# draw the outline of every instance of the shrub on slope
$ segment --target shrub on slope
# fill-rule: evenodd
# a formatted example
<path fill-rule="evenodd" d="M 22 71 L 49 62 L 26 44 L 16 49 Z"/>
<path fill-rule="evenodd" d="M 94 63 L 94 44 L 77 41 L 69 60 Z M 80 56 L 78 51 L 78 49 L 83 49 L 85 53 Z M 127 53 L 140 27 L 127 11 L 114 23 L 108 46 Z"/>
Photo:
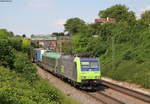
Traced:
<path fill-rule="evenodd" d="M 0 103 L 3 104 L 61 104 L 62 101 L 63 103 L 63 97 L 61 93 L 47 83 L 41 79 L 35 81 L 33 85 L 30 84 L 27 80 L 22 77 L 17 73 L 15 71 L 9 70 L 3 67 L 0 67 L 0 77 L 1 75 L 0 83 L 1 81 L 0 90 Z"/>

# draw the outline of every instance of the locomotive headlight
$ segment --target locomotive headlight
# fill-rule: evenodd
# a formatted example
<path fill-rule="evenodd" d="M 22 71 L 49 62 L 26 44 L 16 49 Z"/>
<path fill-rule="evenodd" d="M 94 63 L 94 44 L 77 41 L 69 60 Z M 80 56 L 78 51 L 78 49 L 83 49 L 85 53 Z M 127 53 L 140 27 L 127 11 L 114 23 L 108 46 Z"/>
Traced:
<path fill-rule="evenodd" d="M 81 76 L 81 79 L 86 79 L 86 76 Z"/>

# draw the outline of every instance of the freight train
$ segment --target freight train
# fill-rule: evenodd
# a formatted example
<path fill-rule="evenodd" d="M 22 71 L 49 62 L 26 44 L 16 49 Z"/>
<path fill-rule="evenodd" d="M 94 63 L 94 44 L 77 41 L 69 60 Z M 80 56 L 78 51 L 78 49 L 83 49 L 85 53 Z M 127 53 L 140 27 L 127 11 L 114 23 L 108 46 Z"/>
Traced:
<path fill-rule="evenodd" d="M 65 55 L 58 53 L 54 52 L 46 51 L 42 49 L 35 49 L 33 54 L 33 58 L 34 62 L 36 62 L 39 66 L 52 73 L 58 77 L 64 80 L 65 80 L 70 83 L 74 86 L 83 89 L 93 89 L 98 88 L 96 87 L 100 85 L 101 78 L 101 74 L 100 63 L 98 58 L 81 57 L 77 55 L 73 56 L 74 55 Z"/>

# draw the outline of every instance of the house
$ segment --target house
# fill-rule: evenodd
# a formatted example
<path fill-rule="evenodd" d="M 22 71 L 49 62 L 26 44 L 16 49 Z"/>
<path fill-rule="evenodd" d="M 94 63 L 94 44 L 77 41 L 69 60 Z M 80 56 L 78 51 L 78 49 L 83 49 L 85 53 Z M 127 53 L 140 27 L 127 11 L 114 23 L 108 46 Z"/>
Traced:
<path fill-rule="evenodd" d="M 32 35 L 31 38 L 31 43 L 34 43 L 39 45 L 43 47 L 44 48 L 52 50 L 58 52 L 62 52 L 62 46 L 63 42 L 68 41 L 70 41 L 70 37 L 68 36 L 53 36 L 49 34 L 50 35 L 45 35 L 39 34 L 41 35 Z"/>
<path fill-rule="evenodd" d="M 43 47 L 44 48 L 50 49 L 56 51 L 57 42 L 57 38 L 52 36 L 49 34 L 48 35 L 36 34 L 37 35 L 32 35 L 31 38 L 31 43 L 34 43 L 39 45 Z"/>
<path fill-rule="evenodd" d="M 115 18 L 111 18 L 107 17 L 108 18 L 99 18 L 95 19 L 95 23 L 102 23 L 103 24 L 109 22 L 116 22 L 116 19 Z"/>

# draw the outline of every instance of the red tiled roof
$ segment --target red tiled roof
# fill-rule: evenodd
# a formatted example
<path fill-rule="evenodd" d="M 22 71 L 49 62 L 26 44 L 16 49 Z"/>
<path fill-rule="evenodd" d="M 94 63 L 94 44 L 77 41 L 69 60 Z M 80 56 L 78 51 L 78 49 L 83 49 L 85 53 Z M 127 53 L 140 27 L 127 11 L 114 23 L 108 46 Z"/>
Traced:
<path fill-rule="evenodd" d="M 95 19 L 95 22 L 98 23 L 103 23 L 112 22 L 116 22 L 116 19 L 114 18 L 100 18 L 98 19 L 99 18 Z"/>

